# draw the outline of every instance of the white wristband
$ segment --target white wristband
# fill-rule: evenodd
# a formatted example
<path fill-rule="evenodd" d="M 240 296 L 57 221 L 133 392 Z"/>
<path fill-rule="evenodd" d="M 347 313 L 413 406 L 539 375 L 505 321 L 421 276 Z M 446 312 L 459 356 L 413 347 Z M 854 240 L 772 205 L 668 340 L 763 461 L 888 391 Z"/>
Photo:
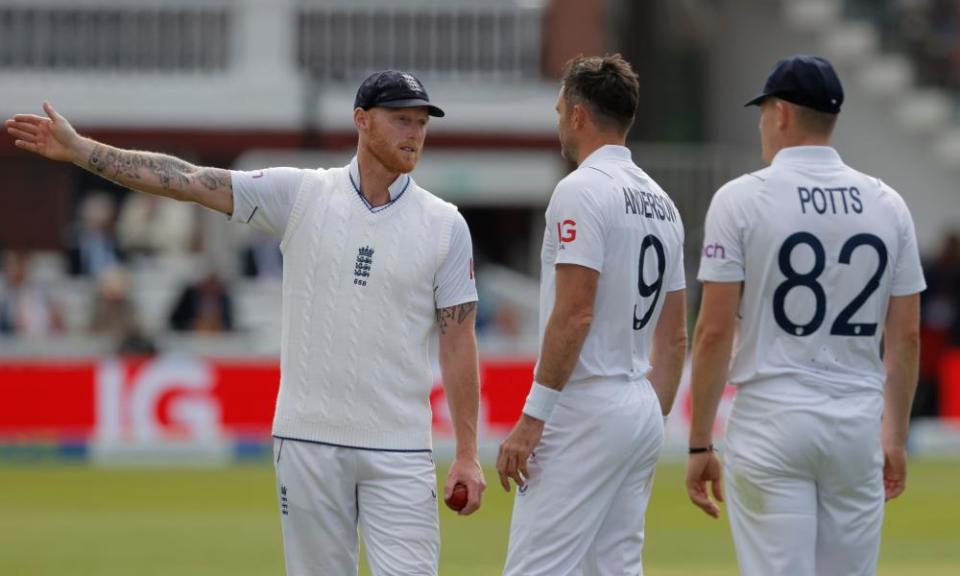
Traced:
<path fill-rule="evenodd" d="M 524 414 L 542 421 L 546 422 L 551 414 L 560 395 L 560 391 L 546 387 L 534 381 L 526 400 L 523 410 Z"/>

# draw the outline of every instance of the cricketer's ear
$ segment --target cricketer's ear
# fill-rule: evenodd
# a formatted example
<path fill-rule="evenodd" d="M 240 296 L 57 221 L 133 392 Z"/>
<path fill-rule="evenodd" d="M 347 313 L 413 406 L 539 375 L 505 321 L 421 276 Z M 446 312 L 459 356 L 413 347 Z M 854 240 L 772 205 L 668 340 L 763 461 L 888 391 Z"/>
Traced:
<path fill-rule="evenodd" d="M 581 129 L 586 125 L 589 114 L 585 106 L 581 103 L 577 103 L 571 108 L 572 124 L 575 129 Z"/>
<path fill-rule="evenodd" d="M 359 107 L 354 109 L 354 120 L 355 126 L 359 132 L 366 132 L 369 125 L 369 112 Z"/>
<path fill-rule="evenodd" d="M 777 98 L 774 103 L 776 114 L 776 122 L 777 126 L 782 132 L 793 126 L 794 120 L 794 110 L 791 104 Z"/>

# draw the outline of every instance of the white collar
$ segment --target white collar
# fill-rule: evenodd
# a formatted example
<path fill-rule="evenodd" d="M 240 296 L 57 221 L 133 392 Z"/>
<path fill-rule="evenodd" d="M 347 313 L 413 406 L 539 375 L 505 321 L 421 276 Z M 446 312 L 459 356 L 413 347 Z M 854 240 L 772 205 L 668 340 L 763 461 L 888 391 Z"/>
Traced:
<path fill-rule="evenodd" d="M 388 187 L 390 202 L 397 200 L 408 187 L 412 180 L 410 174 L 400 174 Z M 361 183 L 358 159 L 355 155 L 349 165 L 349 172 L 351 181 L 356 191 L 363 197 L 361 190 Z"/>
<path fill-rule="evenodd" d="M 582 162 L 580 166 L 587 166 L 605 160 L 630 160 L 632 156 L 631 152 L 627 147 L 618 145 L 612 145 L 608 144 L 600 147 L 594 151 Z"/>
<path fill-rule="evenodd" d="M 833 147 L 827 146 L 794 146 L 781 149 L 775 156 L 771 165 L 786 163 L 794 164 L 798 163 L 809 164 L 842 164 L 842 160 L 839 154 Z"/>

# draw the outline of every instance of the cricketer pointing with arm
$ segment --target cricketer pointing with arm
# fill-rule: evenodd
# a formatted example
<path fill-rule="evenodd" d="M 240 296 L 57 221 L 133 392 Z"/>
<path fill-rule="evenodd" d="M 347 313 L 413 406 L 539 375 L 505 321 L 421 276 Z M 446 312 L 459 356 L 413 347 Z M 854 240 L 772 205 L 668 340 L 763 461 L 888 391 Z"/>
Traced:
<path fill-rule="evenodd" d="M 470 515 L 480 507 L 484 481 L 477 454 L 479 375 L 474 325 L 477 301 L 469 230 L 457 209 L 417 185 L 410 175 L 420 158 L 430 117 L 442 117 L 443 111 L 431 103 L 420 81 L 408 73 L 389 70 L 368 76 L 357 92 L 352 118 L 358 131 L 357 156 L 345 167 L 310 170 L 278 168 L 246 173 L 198 166 L 161 154 L 117 149 L 81 136 L 46 102 L 43 116 L 17 115 L 5 123 L 17 146 L 55 160 L 70 162 L 129 188 L 178 200 L 195 202 L 277 236 L 284 254 L 281 381 L 273 427 L 275 464 L 287 574 L 294 575 L 357 574 L 360 528 L 373 575 L 436 575 L 439 551 L 436 479 L 432 451 L 429 394 L 433 379 L 428 349 L 433 332 L 439 332 L 439 361 L 456 432 L 456 457 L 447 477 L 445 493 L 448 497 L 456 483 L 467 487 L 468 499 L 460 514 Z"/>

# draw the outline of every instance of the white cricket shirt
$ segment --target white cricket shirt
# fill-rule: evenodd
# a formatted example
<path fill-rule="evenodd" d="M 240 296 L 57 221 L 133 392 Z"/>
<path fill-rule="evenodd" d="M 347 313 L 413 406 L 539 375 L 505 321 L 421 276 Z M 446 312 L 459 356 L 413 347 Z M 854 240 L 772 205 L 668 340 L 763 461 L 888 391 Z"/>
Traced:
<path fill-rule="evenodd" d="M 352 447 L 391 450 L 422 450 L 431 448 L 431 417 L 429 399 L 433 379 L 428 349 L 435 325 L 435 310 L 477 300 L 469 232 L 457 208 L 419 187 L 409 175 L 401 175 L 389 188 L 391 203 L 373 209 L 360 192 L 359 172 L 355 158 L 349 166 L 327 170 L 272 169 L 232 173 L 234 205 L 231 221 L 247 223 L 280 237 L 284 256 L 282 317 L 281 378 L 273 430 L 275 436 Z"/>
<path fill-rule="evenodd" d="M 541 254 L 540 321 L 541 341 L 555 302 L 556 280 L 555 265 L 574 264 L 600 271 L 594 307 L 594 319 L 569 382 L 598 377 L 620 377 L 632 380 L 643 378 L 649 371 L 653 336 L 666 293 L 685 288 L 683 257 L 684 232 L 681 218 L 672 201 L 656 182 L 632 162 L 630 150 L 621 146 L 606 145 L 598 149 L 557 185 L 546 211 L 546 226 Z"/>
<path fill-rule="evenodd" d="M 714 196 L 707 214 L 699 277 L 702 282 L 743 282 L 739 327 L 729 381 L 737 386 L 789 376 L 799 383 L 798 392 L 806 387 L 835 395 L 882 391 L 885 374 L 880 356 L 881 337 L 890 296 L 915 294 L 925 288 L 913 223 L 908 209 L 900 195 L 880 180 L 847 167 L 832 147 L 805 146 L 782 149 L 767 168 L 726 183 Z"/>

